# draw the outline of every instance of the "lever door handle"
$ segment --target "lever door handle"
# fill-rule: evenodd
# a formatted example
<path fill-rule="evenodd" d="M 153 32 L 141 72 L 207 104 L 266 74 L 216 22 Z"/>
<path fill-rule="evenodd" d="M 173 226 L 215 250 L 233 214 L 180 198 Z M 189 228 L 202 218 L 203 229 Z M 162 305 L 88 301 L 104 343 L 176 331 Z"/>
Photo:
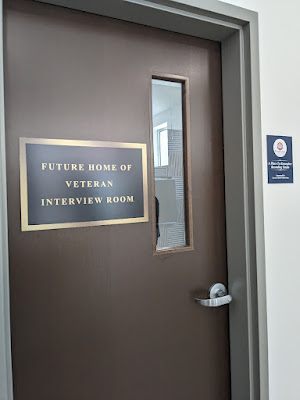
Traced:
<path fill-rule="evenodd" d="M 231 295 L 227 294 L 227 290 L 225 286 L 224 285 L 220 283 L 215 283 L 217 284 L 212 285 L 208 292 L 209 298 L 207 299 L 194 298 L 195 302 L 203 306 L 210 307 L 217 307 L 228 304 L 232 301 L 232 299 Z"/>

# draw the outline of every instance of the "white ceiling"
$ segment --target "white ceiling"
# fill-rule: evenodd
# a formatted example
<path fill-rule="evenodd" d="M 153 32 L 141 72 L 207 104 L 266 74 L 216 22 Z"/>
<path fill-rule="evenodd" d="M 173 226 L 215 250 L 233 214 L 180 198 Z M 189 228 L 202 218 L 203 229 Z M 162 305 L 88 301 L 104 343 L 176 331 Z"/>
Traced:
<path fill-rule="evenodd" d="M 181 104 L 182 88 L 180 83 L 158 80 L 152 80 L 152 109 L 153 117 L 167 110 L 171 110 L 172 112 L 176 113 L 181 111 Z"/>

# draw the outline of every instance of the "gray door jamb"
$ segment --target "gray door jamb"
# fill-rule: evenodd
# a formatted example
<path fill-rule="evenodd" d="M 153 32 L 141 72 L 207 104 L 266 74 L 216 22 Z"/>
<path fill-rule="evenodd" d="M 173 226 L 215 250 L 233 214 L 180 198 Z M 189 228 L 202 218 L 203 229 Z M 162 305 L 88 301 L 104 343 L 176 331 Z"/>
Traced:
<path fill-rule="evenodd" d="M 10 332 L 10 318 L 9 295 L 9 283 L 8 244 L 7 206 L 6 175 L 5 125 L 4 112 L 4 87 L 3 64 L 3 2 L 0 0 L 0 49 L 1 53 L 0 70 L 0 247 L 0 334 L 0 400 L 13 400 L 12 375 L 11 345 Z"/>
<path fill-rule="evenodd" d="M 235 299 L 230 306 L 230 323 L 232 400 L 269 400 L 268 379 L 265 262 L 263 212 L 262 167 L 258 35 L 258 18 L 257 13 L 214 0 L 37 0 L 42 2 L 115 18 L 203 38 L 220 41 L 222 48 L 225 179 L 229 290 Z M 1 154 L 0 185 L 0 225 L 1 254 L 0 259 L 0 385 L 1 389 L 0 400 L 13 400 L 9 305 L 8 252 L 5 150 L 4 101 L 3 57 L 3 39 L 1 30 L 0 97 L 0 148 Z M 1 29 L 3 24 L 3 13 L 1 0 Z"/>

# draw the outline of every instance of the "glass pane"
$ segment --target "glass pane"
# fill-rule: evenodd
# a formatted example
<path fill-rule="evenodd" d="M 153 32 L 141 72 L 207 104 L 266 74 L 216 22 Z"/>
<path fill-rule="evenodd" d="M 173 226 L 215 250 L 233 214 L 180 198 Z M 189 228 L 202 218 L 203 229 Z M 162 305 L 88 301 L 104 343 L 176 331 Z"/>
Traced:
<path fill-rule="evenodd" d="M 152 81 L 152 111 L 155 184 L 156 224 L 156 250 L 163 250 L 186 246 L 185 201 L 184 168 L 183 156 L 184 152 L 183 143 L 182 91 L 183 89 L 183 83 L 154 79 Z"/>

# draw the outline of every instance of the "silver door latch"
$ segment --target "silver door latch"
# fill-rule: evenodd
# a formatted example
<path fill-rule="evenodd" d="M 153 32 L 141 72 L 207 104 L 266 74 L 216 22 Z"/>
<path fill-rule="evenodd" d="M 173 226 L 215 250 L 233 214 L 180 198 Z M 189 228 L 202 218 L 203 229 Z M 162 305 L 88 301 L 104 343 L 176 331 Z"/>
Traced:
<path fill-rule="evenodd" d="M 228 304 L 232 301 L 232 297 L 227 292 L 227 290 L 225 286 L 221 283 L 216 283 L 211 286 L 208 294 L 209 298 L 207 299 L 194 298 L 195 302 L 198 303 L 203 306 L 210 307 L 217 307 Z"/>

